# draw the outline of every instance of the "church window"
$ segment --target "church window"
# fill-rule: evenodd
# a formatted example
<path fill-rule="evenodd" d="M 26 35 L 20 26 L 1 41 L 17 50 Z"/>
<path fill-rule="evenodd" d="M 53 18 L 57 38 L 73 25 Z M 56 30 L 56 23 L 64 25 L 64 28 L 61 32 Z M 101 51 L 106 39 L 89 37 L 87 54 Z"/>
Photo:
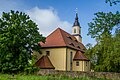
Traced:
<path fill-rule="evenodd" d="M 76 33 L 76 29 L 74 29 L 74 33 Z"/>
<path fill-rule="evenodd" d="M 72 64 L 72 58 L 73 54 L 74 53 L 70 52 L 70 61 Z"/>
<path fill-rule="evenodd" d="M 46 51 L 46 55 L 49 56 L 50 56 L 50 51 Z"/>
<path fill-rule="evenodd" d="M 86 62 L 86 67 L 87 65 L 87 60 Z"/>
<path fill-rule="evenodd" d="M 76 61 L 76 66 L 79 66 L 79 61 Z"/>

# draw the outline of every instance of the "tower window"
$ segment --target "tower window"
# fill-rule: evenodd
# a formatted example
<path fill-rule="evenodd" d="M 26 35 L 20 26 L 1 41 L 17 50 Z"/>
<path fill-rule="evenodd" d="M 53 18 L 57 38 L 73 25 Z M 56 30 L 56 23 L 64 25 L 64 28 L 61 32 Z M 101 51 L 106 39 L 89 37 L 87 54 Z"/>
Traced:
<path fill-rule="evenodd" d="M 50 51 L 46 51 L 46 55 L 49 56 L 50 56 Z"/>
<path fill-rule="evenodd" d="M 74 33 L 76 33 L 76 29 L 74 29 Z"/>
<path fill-rule="evenodd" d="M 76 61 L 76 66 L 79 66 L 79 61 Z"/>

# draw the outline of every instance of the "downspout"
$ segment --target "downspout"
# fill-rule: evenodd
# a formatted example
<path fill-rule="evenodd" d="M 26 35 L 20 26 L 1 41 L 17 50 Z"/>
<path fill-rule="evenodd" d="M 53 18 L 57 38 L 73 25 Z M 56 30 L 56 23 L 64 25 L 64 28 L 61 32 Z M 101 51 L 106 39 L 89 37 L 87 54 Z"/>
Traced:
<path fill-rule="evenodd" d="M 82 72 L 83 70 L 83 60 L 82 62 Z"/>
<path fill-rule="evenodd" d="M 66 72 L 67 70 L 67 46 L 66 48 Z"/>

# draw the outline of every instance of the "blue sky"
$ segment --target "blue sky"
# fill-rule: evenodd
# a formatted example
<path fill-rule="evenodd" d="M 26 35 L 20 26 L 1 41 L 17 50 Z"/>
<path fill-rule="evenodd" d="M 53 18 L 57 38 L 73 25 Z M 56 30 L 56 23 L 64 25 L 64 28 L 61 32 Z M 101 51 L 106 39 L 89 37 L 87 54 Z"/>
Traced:
<path fill-rule="evenodd" d="M 93 39 L 89 36 L 87 36 L 88 30 L 88 23 L 92 21 L 92 18 L 96 17 L 93 14 L 99 11 L 108 12 L 113 12 L 120 11 L 120 4 L 110 7 L 108 3 L 107 5 L 105 2 L 105 0 L 0 0 L 0 17 L 3 11 L 6 12 L 7 12 L 11 10 L 16 10 L 24 12 L 29 15 L 34 22 L 36 22 L 40 30 L 39 30 L 42 35 L 46 36 L 48 35 L 58 27 L 62 28 L 63 29 L 69 33 L 71 33 L 72 27 L 74 21 L 75 15 L 75 9 L 78 8 L 78 12 L 79 20 L 82 30 L 82 35 L 81 33 L 83 40 L 83 44 L 85 44 L 90 43 L 95 44 L 95 40 Z"/>

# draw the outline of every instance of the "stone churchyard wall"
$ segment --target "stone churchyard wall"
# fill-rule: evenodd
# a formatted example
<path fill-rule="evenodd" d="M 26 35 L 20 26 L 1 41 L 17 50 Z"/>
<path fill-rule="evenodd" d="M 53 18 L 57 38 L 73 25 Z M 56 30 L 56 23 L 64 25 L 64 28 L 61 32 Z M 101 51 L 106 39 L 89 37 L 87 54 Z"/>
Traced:
<path fill-rule="evenodd" d="M 45 75 L 55 76 L 59 76 L 72 77 L 79 77 L 86 76 L 91 77 L 102 78 L 114 80 L 120 80 L 120 73 L 108 72 L 88 72 L 74 71 L 60 71 L 54 70 L 50 70 L 42 69 L 44 70 L 39 70 L 41 71 L 37 72 L 37 75 L 42 75 L 40 76 Z"/>

